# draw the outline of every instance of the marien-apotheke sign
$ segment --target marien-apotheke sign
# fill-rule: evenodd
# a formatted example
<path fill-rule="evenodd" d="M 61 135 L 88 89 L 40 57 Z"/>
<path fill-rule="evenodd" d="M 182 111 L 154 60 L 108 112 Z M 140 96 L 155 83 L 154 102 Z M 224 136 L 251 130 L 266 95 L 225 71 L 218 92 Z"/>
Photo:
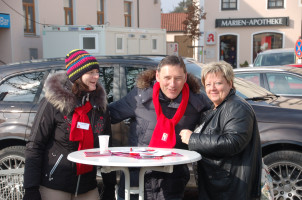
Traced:
<path fill-rule="evenodd" d="M 218 27 L 233 27 L 252 26 L 289 26 L 289 17 L 273 17 L 271 18 L 238 18 L 220 19 L 216 19 L 215 25 L 216 29 Z"/>

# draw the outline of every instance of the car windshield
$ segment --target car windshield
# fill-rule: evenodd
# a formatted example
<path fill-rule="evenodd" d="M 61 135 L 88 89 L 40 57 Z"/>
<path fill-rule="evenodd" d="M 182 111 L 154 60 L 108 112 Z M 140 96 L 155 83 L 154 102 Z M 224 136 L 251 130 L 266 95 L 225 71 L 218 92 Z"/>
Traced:
<path fill-rule="evenodd" d="M 276 95 L 261 87 L 249 81 L 239 78 L 235 78 L 234 83 L 235 86 L 237 91 L 237 95 L 243 97 L 241 98 L 250 99 L 254 99 L 261 98 L 272 97 L 276 96 Z"/>
<path fill-rule="evenodd" d="M 256 57 L 254 64 L 254 66 L 268 66 L 281 65 L 285 65 L 295 63 L 295 53 L 293 52 L 282 52 L 278 53 L 274 53 L 260 54 Z"/>

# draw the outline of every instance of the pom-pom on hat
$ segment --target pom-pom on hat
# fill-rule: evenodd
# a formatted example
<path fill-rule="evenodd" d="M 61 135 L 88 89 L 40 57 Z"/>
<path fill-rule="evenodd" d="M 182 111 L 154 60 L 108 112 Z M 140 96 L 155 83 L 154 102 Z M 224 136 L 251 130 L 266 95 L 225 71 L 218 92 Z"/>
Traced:
<path fill-rule="evenodd" d="M 79 49 L 75 49 L 71 51 L 66 55 L 65 64 L 66 62 L 66 73 L 68 77 L 71 82 L 74 82 L 84 74 L 89 71 L 93 70 L 94 69 L 98 69 L 99 71 L 99 64 L 94 56 L 90 55 L 87 51 Z"/>

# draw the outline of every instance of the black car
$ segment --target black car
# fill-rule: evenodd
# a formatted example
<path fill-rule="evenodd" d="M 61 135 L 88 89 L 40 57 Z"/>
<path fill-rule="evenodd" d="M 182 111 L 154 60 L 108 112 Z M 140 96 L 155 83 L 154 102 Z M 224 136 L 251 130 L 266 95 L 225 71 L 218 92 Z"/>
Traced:
<path fill-rule="evenodd" d="M 302 179 L 302 99 L 290 99 L 283 97 L 279 97 L 260 87 L 247 81 L 236 78 L 235 83 L 238 95 L 246 99 L 254 108 L 257 118 L 261 137 L 263 157 L 265 162 L 268 166 L 274 180 L 274 188 L 276 197 L 282 196 L 286 199 L 289 195 L 301 198 L 302 194 L 300 191 Z M 65 70 L 64 58 L 28 62 L 1 66 L 0 70 L 0 170 L 9 169 L 20 168 L 24 167 L 24 151 L 27 137 L 28 137 L 40 100 L 44 95 L 43 88 L 45 80 L 50 74 Z M 108 99 L 109 103 L 120 99 L 128 93 L 134 86 L 137 74 L 148 68 L 152 68 L 156 67 L 163 56 L 104 56 L 97 58 L 100 64 L 100 82 L 105 88 L 108 95 Z M 113 130 L 113 146 L 123 146 L 127 145 L 128 121 L 123 122 L 112 126 Z M 202 66 L 190 59 L 184 59 L 189 72 L 200 78 Z M 196 187 L 193 172 L 188 187 Z"/>

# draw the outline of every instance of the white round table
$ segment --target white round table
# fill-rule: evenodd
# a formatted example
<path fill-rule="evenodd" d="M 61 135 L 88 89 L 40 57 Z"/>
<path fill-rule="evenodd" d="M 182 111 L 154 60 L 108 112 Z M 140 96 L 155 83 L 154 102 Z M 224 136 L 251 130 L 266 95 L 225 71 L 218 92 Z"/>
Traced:
<path fill-rule="evenodd" d="M 68 155 L 67 159 L 74 162 L 79 163 L 100 166 L 102 166 L 102 172 L 108 173 L 112 171 L 120 170 L 124 172 L 125 178 L 125 200 L 130 200 L 130 191 L 134 191 L 138 188 L 130 188 L 130 180 L 129 167 L 141 167 L 139 175 L 139 186 L 138 191 L 140 200 L 143 200 L 144 196 L 144 176 L 145 172 L 151 170 L 164 172 L 169 173 L 173 173 L 173 165 L 192 163 L 197 161 L 201 159 L 201 155 L 194 151 L 185 150 L 181 149 L 151 148 L 147 148 L 162 151 L 167 151 L 176 153 L 182 156 L 165 156 L 161 159 L 139 159 L 130 157 L 114 156 L 99 156 L 87 157 L 84 152 L 97 152 L 100 150 L 97 148 L 93 149 L 90 149 L 73 152 Z M 112 147 L 108 149 L 113 152 L 120 151 L 126 151 L 130 149 L 143 148 L 141 147 Z"/>

